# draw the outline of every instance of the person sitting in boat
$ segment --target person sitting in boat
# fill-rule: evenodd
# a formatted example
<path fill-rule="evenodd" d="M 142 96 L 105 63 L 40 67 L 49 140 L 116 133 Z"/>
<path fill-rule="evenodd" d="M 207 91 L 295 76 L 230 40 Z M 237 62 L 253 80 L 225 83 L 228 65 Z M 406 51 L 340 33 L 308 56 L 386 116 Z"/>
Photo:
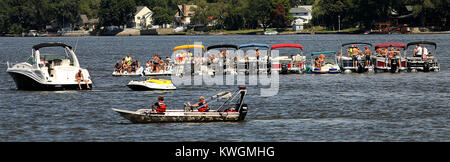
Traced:
<path fill-rule="evenodd" d="M 122 63 L 122 74 L 125 70 L 126 71 L 128 72 L 128 65 L 126 61 L 125 62 L 125 58 L 123 59 L 121 65 Z"/>
<path fill-rule="evenodd" d="M 320 54 L 318 58 L 319 60 L 319 64 L 322 65 L 324 64 L 326 57 L 324 54 Z"/>
<path fill-rule="evenodd" d="M 138 70 L 140 66 L 140 62 L 139 64 L 138 60 L 137 60 L 133 62 L 131 66 L 132 68 L 132 72 L 136 73 Z"/>
<path fill-rule="evenodd" d="M 377 48 L 376 51 L 377 56 L 382 56 L 382 55 L 381 52 L 382 54 L 382 49 L 381 48 Z"/>
<path fill-rule="evenodd" d="M 120 61 L 117 61 L 117 62 L 114 68 L 116 73 L 118 73 L 122 74 L 122 67 L 123 67 Z"/>
<path fill-rule="evenodd" d="M 198 102 L 196 105 L 188 105 L 192 108 L 197 108 L 198 110 L 198 112 L 207 112 L 209 111 L 208 104 L 209 103 L 206 103 L 205 99 L 202 95 L 200 98 L 199 104 Z"/>
<path fill-rule="evenodd" d="M 425 45 L 422 49 L 423 49 L 422 56 L 423 59 L 427 59 L 427 58 L 429 54 L 428 50 Z"/>
<path fill-rule="evenodd" d="M 319 69 L 320 70 L 321 70 L 322 64 L 321 65 L 320 60 L 318 56 L 315 60 L 315 68 Z"/>
<path fill-rule="evenodd" d="M 414 57 L 422 57 L 423 50 L 421 46 L 420 45 L 416 45 L 416 48 L 414 50 Z"/>
<path fill-rule="evenodd" d="M 82 90 L 81 83 L 82 80 L 86 83 L 87 89 L 90 89 L 88 82 L 88 80 L 86 79 L 84 79 L 84 77 L 82 73 L 82 71 L 80 68 L 79 71 L 76 73 L 75 78 L 78 82 L 79 88 L 81 90 Z"/>
<path fill-rule="evenodd" d="M 365 47 L 366 51 L 365 49 L 365 54 L 366 58 L 364 59 L 366 59 L 365 64 L 365 66 L 371 66 L 371 62 L 370 58 L 371 54 L 371 51 L 368 46 Z"/>
<path fill-rule="evenodd" d="M 153 104 L 152 105 L 152 110 L 156 110 L 157 113 L 161 113 L 166 112 L 166 107 L 167 107 L 164 101 L 164 97 L 160 96 L 158 98 L 158 102 L 157 102 Z"/>

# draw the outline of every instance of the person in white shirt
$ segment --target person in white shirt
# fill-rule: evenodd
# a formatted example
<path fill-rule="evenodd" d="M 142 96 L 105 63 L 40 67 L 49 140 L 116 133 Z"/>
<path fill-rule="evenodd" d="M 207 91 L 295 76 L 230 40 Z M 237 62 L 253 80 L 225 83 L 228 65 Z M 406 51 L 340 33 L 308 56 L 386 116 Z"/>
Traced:
<path fill-rule="evenodd" d="M 421 57 L 423 52 L 422 46 L 421 48 L 420 45 L 417 45 L 415 55 L 415 57 Z"/>
<path fill-rule="evenodd" d="M 428 54 L 428 50 L 425 45 L 423 48 L 423 58 L 426 59 L 427 58 L 429 53 Z"/>

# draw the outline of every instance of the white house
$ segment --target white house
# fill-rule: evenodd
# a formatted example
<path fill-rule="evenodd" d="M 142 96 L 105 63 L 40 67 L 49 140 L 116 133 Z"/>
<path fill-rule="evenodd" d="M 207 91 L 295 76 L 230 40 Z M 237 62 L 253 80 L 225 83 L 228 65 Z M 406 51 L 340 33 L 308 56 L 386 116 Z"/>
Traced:
<path fill-rule="evenodd" d="M 291 14 L 295 17 L 295 19 L 292 23 L 294 30 L 295 31 L 302 30 L 304 29 L 304 25 L 310 22 L 312 18 L 312 6 L 310 5 L 306 5 L 308 6 L 298 6 L 294 8 L 291 8 L 289 12 Z"/>
<path fill-rule="evenodd" d="M 134 13 L 134 18 L 131 23 L 132 27 L 132 28 L 141 29 L 145 29 L 152 28 L 152 17 L 153 13 L 152 12 L 148 7 L 142 6 L 137 6 L 137 10 L 135 14 Z"/>

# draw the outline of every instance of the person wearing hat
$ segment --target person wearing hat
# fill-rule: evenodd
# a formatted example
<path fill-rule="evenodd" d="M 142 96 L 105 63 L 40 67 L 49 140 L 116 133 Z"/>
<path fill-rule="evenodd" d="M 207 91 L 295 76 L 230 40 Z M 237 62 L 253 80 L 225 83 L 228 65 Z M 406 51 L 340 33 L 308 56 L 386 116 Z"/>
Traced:
<path fill-rule="evenodd" d="M 198 112 L 207 112 L 209 111 L 208 104 L 209 103 L 206 103 L 205 99 L 202 95 L 200 98 L 199 104 L 198 102 L 196 105 L 190 105 L 191 108 L 197 108 L 198 110 Z"/>
<path fill-rule="evenodd" d="M 365 48 L 365 53 L 366 57 L 365 66 L 371 66 L 371 62 L 370 58 L 371 54 L 371 51 L 367 45 Z"/>

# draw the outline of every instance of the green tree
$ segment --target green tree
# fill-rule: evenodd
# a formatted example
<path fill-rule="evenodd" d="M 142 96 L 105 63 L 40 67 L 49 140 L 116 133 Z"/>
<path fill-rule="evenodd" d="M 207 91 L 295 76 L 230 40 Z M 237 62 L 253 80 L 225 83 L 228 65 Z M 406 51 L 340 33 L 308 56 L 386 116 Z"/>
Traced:
<path fill-rule="evenodd" d="M 126 26 L 127 22 L 128 24 L 133 17 L 133 16 L 136 11 L 136 5 L 134 1 L 135 0 L 101 0 L 100 5 L 100 10 L 99 14 L 100 24 L 103 26 Z"/>
<path fill-rule="evenodd" d="M 158 7 L 154 7 L 152 11 L 153 13 L 152 17 L 153 21 L 153 25 L 158 25 L 162 26 L 167 24 L 171 24 L 174 20 L 173 14 L 171 14 L 171 10 L 170 10 L 166 8 Z"/>

